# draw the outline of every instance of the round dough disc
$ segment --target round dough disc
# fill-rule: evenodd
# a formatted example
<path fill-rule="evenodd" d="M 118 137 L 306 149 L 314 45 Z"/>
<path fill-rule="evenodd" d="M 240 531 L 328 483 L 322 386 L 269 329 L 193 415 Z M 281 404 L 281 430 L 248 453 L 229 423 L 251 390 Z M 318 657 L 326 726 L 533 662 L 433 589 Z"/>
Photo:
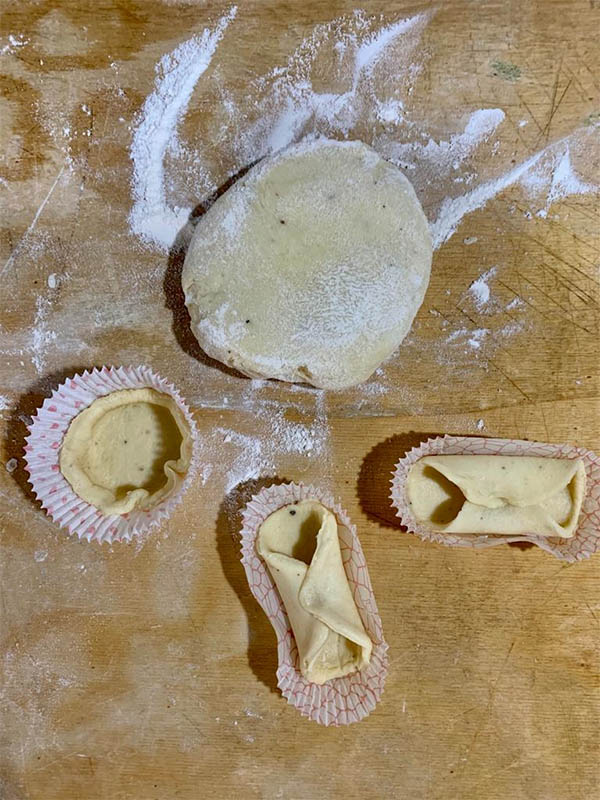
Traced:
<path fill-rule="evenodd" d="M 250 376 L 305 382 L 321 388 L 340 389 L 362 382 L 394 351 L 406 335 L 423 300 L 430 276 L 432 245 L 427 221 L 412 186 L 400 170 L 363 143 L 312 139 L 261 161 L 214 203 L 198 223 L 185 260 L 182 283 L 195 334 L 207 354 Z"/>

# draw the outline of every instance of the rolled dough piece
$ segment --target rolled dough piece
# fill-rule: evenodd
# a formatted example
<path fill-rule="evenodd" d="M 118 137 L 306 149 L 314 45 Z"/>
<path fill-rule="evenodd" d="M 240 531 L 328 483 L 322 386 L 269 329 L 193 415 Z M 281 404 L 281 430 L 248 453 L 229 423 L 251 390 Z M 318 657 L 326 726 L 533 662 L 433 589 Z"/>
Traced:
<path fill-rule="evenodd" d="M 299 653 L 300 671 L 308 681 L 319 684 L 361 669 L 369 664 L 373 645 L 366 632 L 355 604 L 343 566 L 335 515 L 318 502 L 308 500 L 283 507 L 269 516 L 260 527 L 257 540 L 257 548 L 277 586 L 291 624 Z"/>
<path fill-rule="evenodd" d="M 407 483 L 407 496 L 416 520 L 434 529 L 453 533 L 476 534 L 525 534 L 569 538 L 574 535 L 585 492 L 585 469 L 582 460 L 557 459 L 534 457 L 469 455 L 442 455 L 421 457 L 410 470 Z"/>
<path fill-rule="evenodd" d="M 192 435 L 184 415 L 172 397 L 150 388 L 117 391 L 97 399 L 73 419 L 66 433 L 59 455 L 60 470 L 77 495 L 106 514 L 122 514 L 137 510 L 148 510 L 156 506 L 182 483 L 191 464 L 192 452 Z"/>
<path fill-rule="evenodd" d="M 401 171 L 363 143 L 312 139 L 261 161 L 214 203 L 198 223 L 185 260 L 182 283 L 194 333 L 207 354 L 250 376 L 305 382 L 321 388 L 340 389 L 362 382 L 402 343 L 423 300 L 430 276 L 432 245 L 428 225 L 413 188 Z"/>

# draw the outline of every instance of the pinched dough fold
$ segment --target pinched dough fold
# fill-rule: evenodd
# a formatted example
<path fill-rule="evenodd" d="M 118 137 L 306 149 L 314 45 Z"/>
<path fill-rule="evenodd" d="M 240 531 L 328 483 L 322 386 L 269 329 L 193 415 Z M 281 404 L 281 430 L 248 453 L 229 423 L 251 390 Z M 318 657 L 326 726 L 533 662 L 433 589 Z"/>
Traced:
<path fill-rule="evenodd" d="M 370 663 L 372 643 L 364 628 L 350 589 L 342 561 L 335 515 L 316 501 L 307 500 L 282 508 L 270 515 L 260 527 L 257 542 L 257 551 L 265 561 L 278 589 L 290 621 L 299 652 L 300 671 L 308 681 L 319 684 L 361 669 Z"/>
<path fill-rule="evenodd" d="M 574 535 L 585 492 L 585 468 L 581 460 L 509 456 L 461 455 L 425 456 L 415 463 L 408 474 L 407 496 L 416 520 L 435 530 L 468 534 L 528 534 L 568 538 Z"/>

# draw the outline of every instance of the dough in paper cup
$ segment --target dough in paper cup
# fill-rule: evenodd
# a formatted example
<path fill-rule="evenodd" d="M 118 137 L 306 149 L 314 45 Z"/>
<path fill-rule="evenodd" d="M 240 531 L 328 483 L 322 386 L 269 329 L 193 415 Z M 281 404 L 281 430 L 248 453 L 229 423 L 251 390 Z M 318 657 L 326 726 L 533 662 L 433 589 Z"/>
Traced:
<path fill-rule="evenodd" d="M 174 386 L 156 374 L 148 366 L 104 367 L 70 377 L 46 399 L 29 426 L 29 434 L 26 438 L 25 455 L 26 467 L 34 493 L 46 512 L 60 527 L 82 539 L 100 542 L 127 541 L 157 526 L 164 521 L 181 501 L 183 494 L 190 486 L 198 469 L 199 445 L 196 428 L 191 412 Z M 60 470 L 60 449 L 71 422 L 97 399 L 118 391 L 145 388 L 153 389 L 172 398 L 180 409 L 188 426 L 192 442 L 192 455 L 184 480 L 155 506 L 146 511 L 136 510 L 123 514 L 106 514 L 77 495 Z"/>
<path fill-rule="evenodd" d="M 381 697 L 387 672 L 388 646 L 383 637 L 382 626 L 362 549 L 354 526 L 347 515 L 329 494 L 317 488 L 300 484 L 282 484 L 264 488 L 250 500 L 243 514 L 243 525 L 241 533 L 242 561 L 252 593 L 267 615 L 276 633 L 278 644 L 278 685 L 284 697 L 304 715 L 325 726 L 337 726 L 358 722 L 371 712 Z M 316 500 L 333 512 L 338 522 L 338 533 L 345 572 L 364 626 L 373 643 L 373 649 L 369 665 L 361 671 L 318 685 L 307 681 L 298 670 L 298 651 L 284 605 L 266 566 L 256 551 L 256 541 L 259 528 L 268 516 L 282 507 L 303 500 Z"/>
<path fill-rule="evenodd" d="M 449 546 L 458 546 L 481 549 L 509 542 L 531 542 L 561 560 L 574 562 L 588 557 L 600 549 L 600 458 L 591 451 L 566 444 L 561 445 L 526 441 L 476 437 L 447 436 L 431 439 L 408 452 L 397 464 L 392 479 L 391 499 L 402 525 L 425 541 L 433 541 Z M 431 455 L 492 455 L 540 457 L 570 459 L 582 459 L 586 473 L 586 491 L 576 531 L 572 538 L 544 537 L 537 535 L 482 535 L 445 533 L 429 529 L 417 522 L 410 508 L 406 494 L 408 473 L 413 464 L 423 457 Z"/>

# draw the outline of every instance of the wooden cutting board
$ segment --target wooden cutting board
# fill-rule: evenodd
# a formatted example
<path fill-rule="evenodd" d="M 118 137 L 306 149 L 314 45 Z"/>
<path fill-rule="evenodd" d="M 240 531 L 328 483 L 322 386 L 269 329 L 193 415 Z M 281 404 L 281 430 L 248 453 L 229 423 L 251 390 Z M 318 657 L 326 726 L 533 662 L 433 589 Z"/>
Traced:
<path fill-rule="evenodd" d="M 0 797 L 4 800 L 110 800 L 167 798 L 409 798 L 413 800 L 578 800 L 594 797 L 600 784 L 599 693 L 600 556 L 570 566 L 533 547 L 503 546 L 477 553 L 427 544 L 399 529 L 388 500 L 390 470 L 407 448 L 429 435 L 454 432 L 572 443 L 600 451 L 598 205 L 594 193 L 565 197 L 539 217 L 520 187 L 510 186 L 462 221 L 456 234 L 435 253 L 431 286 L 407 343 L 366 388 L 325 395 L 274 383 L 255 385 L 203 358 L 186 327 L 177 280 L 178 258 L 139 243 L 126 222 L 131 206 L 130 142 L 160 58 L 222 17 L 228 9 L 215 2 L 44 2 L 6 3 L 0 20 L 2 196 L 0 325 L 2 425 L 0 580 L 3 675 L 0 691 Z M 358 526 L 391 652 L 384 700 L 360 725 L 327 730 L 300 717 L 277 692 L 275 635 L 247 587 L 236 539 L 241 509 L 251 493 L 274 477 L 312 482 L 333 491 Z M 204 472 L 162 530 L 135 545 L 99 546 L 71 540 L 44 516 L 28 489 L 21 452 L 28 417 L 58 381 L 84 367 L 145 362 L 177 384 L 194 408 L 204 447 Z M 589 130 L 598 120 L 600 6 L 593 1 L 525 3 L 368 4 L 381 25 L 428 9 L 432 14 L 414 57 L 421 65 L 412 105 L 449 133 L 475 109 L 501 107 L 507 116 L 472 180 L 494 176 L 576 130 Z M 214 116 L 227 98 L 252 115 L 252 80 L 283 64 L 317 26 L 354 11 L 353 3 L 242 2 L 179 129 L 185 162 L 202 144 L 220 184 L 234 168 L 228 131 L 220 134 Z M 576 162 L 581 181 L 598 182 L 597 150 Z M 470 286 L 487 271 L 493 297 L 479 308 Z M 293 426 L 308 433 L 306 449 L 277 441 Z M 311 78 L 327 90 L 328 70 L 321 64 Z"/>

